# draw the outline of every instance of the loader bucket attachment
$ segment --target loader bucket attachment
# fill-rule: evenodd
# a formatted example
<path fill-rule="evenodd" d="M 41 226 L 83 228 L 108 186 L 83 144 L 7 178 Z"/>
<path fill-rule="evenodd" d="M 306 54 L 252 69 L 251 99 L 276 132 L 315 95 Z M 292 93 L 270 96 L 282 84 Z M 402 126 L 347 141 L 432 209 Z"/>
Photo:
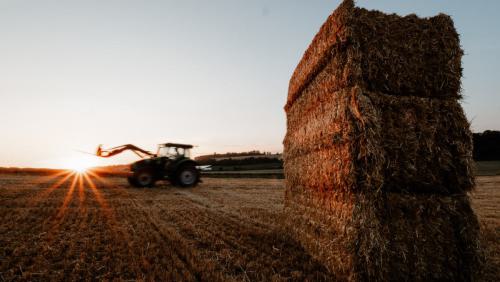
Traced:
<path fill-rule="evenodd" d="M 96 152 L 96 156 L 97 156 L 101 157 L 102 155 L 102 144 L 101 144 L 97 147 Z"/>

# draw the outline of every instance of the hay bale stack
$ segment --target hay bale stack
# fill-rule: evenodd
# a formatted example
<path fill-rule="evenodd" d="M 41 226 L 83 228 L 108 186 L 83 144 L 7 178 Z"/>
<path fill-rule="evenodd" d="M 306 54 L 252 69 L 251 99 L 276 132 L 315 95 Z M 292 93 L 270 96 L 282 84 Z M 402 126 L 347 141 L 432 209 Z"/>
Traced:
<path fill-rule="evenodd" d="M 316 257 L 324 262 L 338 280 L 366 281 L 409 280 L 471 280 L 481 261 L 478 245 L 478 221 L 470 207 L 467 194 L 474 186 L 472 167 L 472 144 L 468 121 L 459 103 L 462 52 L 452 20 L 445 14 L 423 20 L 413 15 L 402 17 L 355 7 L 353 1 L 344 1 L 322 26 L 297 67 L 290 82 L 288 98 L 285 108 L 287 115 L 287 132 L 284 142 L 284 152 L 286 187 L 285 210 L 288 218 L 287 225 L 296 238 Z"/>

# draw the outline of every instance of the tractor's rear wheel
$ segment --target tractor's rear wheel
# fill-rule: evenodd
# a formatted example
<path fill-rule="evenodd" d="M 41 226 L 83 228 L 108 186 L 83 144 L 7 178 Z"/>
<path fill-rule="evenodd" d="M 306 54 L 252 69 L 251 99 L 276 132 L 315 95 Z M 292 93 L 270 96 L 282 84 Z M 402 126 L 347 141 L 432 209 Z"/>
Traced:
<path fill-rule="evenodd" d="M 127 179 L 129 184 L 134 187 L 139 187 L 139 186 L 135 178 L 136 177 L 130 176 L 128 176 Z"/>
<path fill-rule="evenodd" d="M 199 172 L 194 166 L 184 166 L 180 168 L 179 168 L 176 174 L 176 176 L 175 183 L 180 186 L 183 187 L 192 187 L 197 185 L 200 177 Z"/>
<path fill-rule="evenodd" d="M 135 172 L 133 176 L 132 177 L 132 181 L 128 180 L 133 186 L 138 187 L 153 187 L 155 182 L 154 174 L 149 170 L 141 170 L 136 172 Z"/>

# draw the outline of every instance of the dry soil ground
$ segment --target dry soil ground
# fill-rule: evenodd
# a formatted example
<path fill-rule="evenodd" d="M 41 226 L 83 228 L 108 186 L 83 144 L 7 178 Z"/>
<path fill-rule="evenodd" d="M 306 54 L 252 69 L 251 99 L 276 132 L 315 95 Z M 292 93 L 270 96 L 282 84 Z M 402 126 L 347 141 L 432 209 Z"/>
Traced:
<path fill-rule="evenodd" d="M 0 281 L 19 280 L 78 280 L 82 279 L 163 280 L 203 280 L 207 281 L 228 280 L 328 280 L 328 272 L 321 264 L 314 260 L 280 228 L 283 196 L 283 180 L 267 179 L 206 179 L 198 188 L 180 189 L 165 185 L 150 189 L 133 189 L 121 178 L 101 178 L 93 176 L 61 175 L 48 177 L 0 174 Z M 486 270 L 488 279 L 496 278 L 500 251 L 500 177 L 480 177 L 478 181 L 478 188 L 474 195 L 474 206 L 484 226 L 484 239 L 487 244 L 488 265 Z"/>

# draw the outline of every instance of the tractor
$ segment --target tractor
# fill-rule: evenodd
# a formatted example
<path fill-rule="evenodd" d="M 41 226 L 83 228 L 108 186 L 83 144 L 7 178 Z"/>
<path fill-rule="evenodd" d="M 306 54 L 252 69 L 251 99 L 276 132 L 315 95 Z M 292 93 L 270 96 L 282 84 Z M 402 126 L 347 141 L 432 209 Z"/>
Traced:
<path fill-rule="evenodd" d="M 163 180 L 169 180 L 174 186 L 189 187 L 196 186 L 200 180 L 200 173 L 197 167 L 197 163 L 190 158 L 190 151 L 193 147 L 192 145 L 171 143 L 159 144 L 156 153 L 144 150 L 132 144 L 128 144 L 108 149 L 103 149 L 101 144 L 98 147 L 96 153 L 97 156 L 106 158 L 114 156 L 123 152 L 129 150 L 141 157 L 142 159 L 131 164 L 130 168 L 131 170 L 127 178 L 131 186 L 138 187 L 153 187 L 156 181 Z"/>

